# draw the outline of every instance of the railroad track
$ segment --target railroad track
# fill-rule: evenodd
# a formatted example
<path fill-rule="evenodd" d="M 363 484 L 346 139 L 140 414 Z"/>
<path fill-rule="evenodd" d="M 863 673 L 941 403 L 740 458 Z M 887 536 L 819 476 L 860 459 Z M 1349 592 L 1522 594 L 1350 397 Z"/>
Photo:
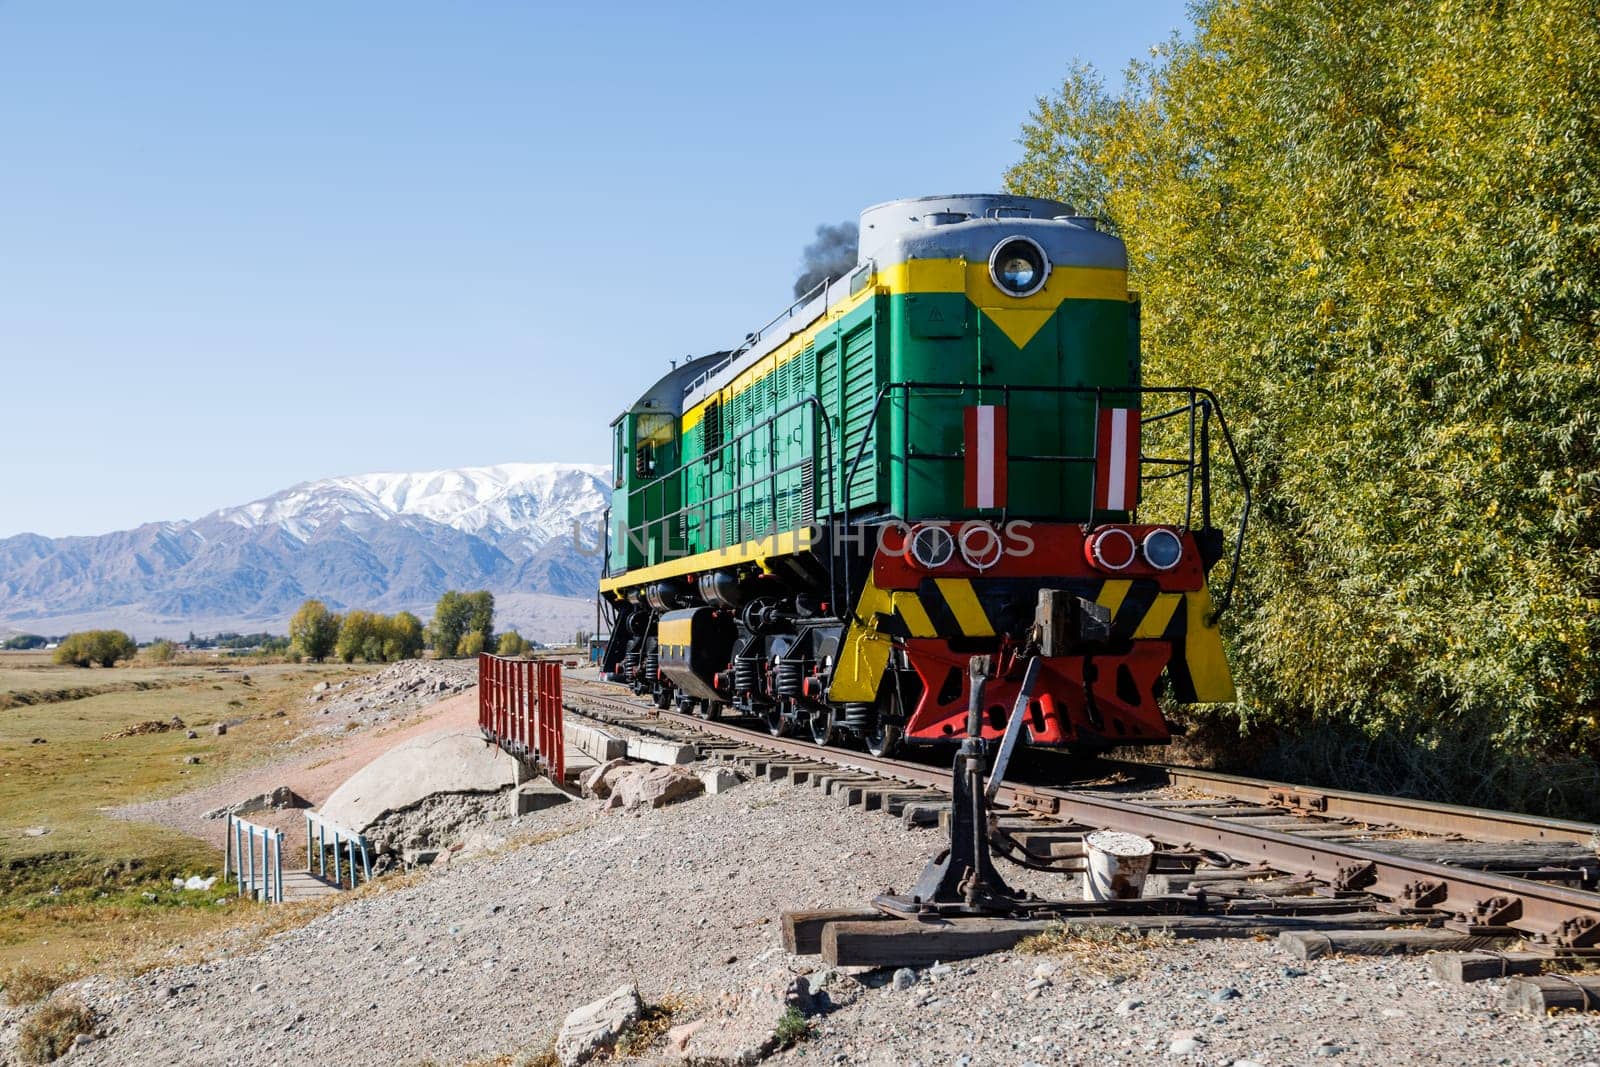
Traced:
<path fill-rule="evenodd" d="M 1071 789 L 1035 782 L 1007 782 L 999 789 L 997 826 L 1021 853 L 1010 858 L 1063 871 L 1080 869 L 1082 835 L 1096 829 L 1117 829 L 1150 837 L 1160 845 L 1156 867 L 1174 891 L 1205 894 L 1232 910 L 1381 913 L 1394 923 L 1428 925 L 1488 944 L 1513 939 L 1546 956 L 1600 956 L 1600 826 L 1338 790 L 1317 790 L 1193 769 L 1103 760 L 1093 765 L 1103 778 Z M 661 710 L 612 685 L 568 677 L 565 697 L 572 711 L 639 732 L 696 744 L 706 757 L 739 764 L 755 775 L 820 787 L 843 802 L 901 817 L 910 824 L 935 824 L 949 808 L 949 768 L 771 736 L 763 731 Z"/>

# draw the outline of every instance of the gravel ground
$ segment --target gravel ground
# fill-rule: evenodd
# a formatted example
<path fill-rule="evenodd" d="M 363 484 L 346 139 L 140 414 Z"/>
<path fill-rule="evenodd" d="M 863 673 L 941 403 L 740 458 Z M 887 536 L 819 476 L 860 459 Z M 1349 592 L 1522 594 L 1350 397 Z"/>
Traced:
<path fill-rule="evenodd" d="M 106 1022 L 109 1034 L 62 1060 L 71 1064 L 456 1063 L 544 1047 L 568 1010 L 632 980 L 648 1002 L 672 993 L 703 1005 L 769 978 L 775 968 L 815 969 L 821 962 L 785 958 L 777 918 L 782 909 L 859 905 L 876 891 L 907 886 L 938 839 L 932 831 L 906 831 L 891 819 L 844 810 L 812 790 L 752 782 L 729 792 L 638 815 L 601 814 L 595 802 L 576 802 L 494 827 L 494 833 L 561 833 L 554 839 L 458 860 L 408 886 L 358 899 L 259 948 L 121 981 L 92 978 L 75 987 Z M 1069 959 L 1008 955 L 920 971 L 910 989 L 898 990 L 884 971 L 839 978 L 829 987 L 839 1006 L 815 1021 L 815 1035 L 775 1062 L 956 1065 L 1111 1064 L 1150 1060 L 1190 1064 L 1600 1064 L 1600 1026 L 1589 1016 L 1529 1019 L 1499 1010 L 1500 982 L 1450 988 L 1430 983 L 1421 960 L 1321 961 L 1300 968 L 1265 941 L 1178 942 L 1150 950 L 1144 973 L 1119 983 L 1082 974 Z M 1013 877 L 1037 891 L 1065 894 L 1064 879 Z M 1173 1042 L 1193 1037 L 1194 1052 L 1174 1054 Z"/>
<path fill-rule="evenodd" d="M 478 670 L 476 660 L 404 660 L 387 666 L 373 674 L 334 683 L 322 683 L 307 694 L 306 703 L 315 706 L 313 723 L 296 739 L 341 733 L 349 729 L 379 727 L 405 719 L 415 712 L 477 685 Z"/>

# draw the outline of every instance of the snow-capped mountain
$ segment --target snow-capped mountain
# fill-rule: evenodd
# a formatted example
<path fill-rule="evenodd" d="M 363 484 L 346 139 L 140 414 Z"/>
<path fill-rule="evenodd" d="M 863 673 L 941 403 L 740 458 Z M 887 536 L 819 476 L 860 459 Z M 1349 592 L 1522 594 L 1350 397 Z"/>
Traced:
<path fill-rule="evenodd" d="M 569 637 L 576 626 L 593 620 L 592 601 L 600 560 L 595 548 L 610 495 L 609 469 L 595 465 L 515 463 L 416 473 L 380 473 L 308 482 L 244 505 L 222 509 L 191 522 L 162 522 L 96 537 L 45 538 L 27 533 L 0 541 L 0 618 L 11 628 L 63 630 L 86 625 L 122 625 L 140 636 L 222 628 L 279 629 L 304 598 L 317 597 L 340 609 L 411 610 L 425 617 L 445 589 L 489 588 L 497 594 L 500 625 L 520 625 L 529 637 Z"/>

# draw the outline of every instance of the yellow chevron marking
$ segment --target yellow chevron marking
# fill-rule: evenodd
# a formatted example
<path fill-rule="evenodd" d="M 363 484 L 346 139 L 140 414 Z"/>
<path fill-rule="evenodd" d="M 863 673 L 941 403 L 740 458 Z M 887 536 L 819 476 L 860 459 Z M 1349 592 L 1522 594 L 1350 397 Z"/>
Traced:
<path fill-rule="evenodd" d="M 963 633 L 970 637 L 992 636 L 994 632 L 969 580 L 961 579 L 936 579 L 936 585 L 944 597 Z"/>
<path fill-rule="evenodd" d="M 1118 612 L 1132 584 L 1131 580 L 1108 580 L 1103 585 L 1101 591 L 1096 599 L 1096 603 L 1109 611 L 1112 622 L 1114 623 Z"/>
<path fill-rule="evenodd" d="M 1022 306 L 1012 307 L 999 307 L 987 306 L 981 308 L 983 315 L 993 322 L 1018 349 L 1023 348 L 1050 319 L 1056 311 L 1057 307 L 1031 308 Z"/>
<path fill-rule="evenodd" d="M 885 591 L 876 587 L 874 579 L 870 575 L 858 601 L 855 616 L 864 625 L 875 628 L 874 621 L 877 614 L 900 614 L 912 637 L 927 637 L 936 636 L 936 630 L 930 618 L 914 592 L 906 591 Z"/>
<path fill-rule="evenodd" d="M 1132 635 L 1133 639 L 1149 639 L 1160 638 L 1164 633 L 1184 594 L 1180 593 L 1160 593 L 1142 619 Z"/>
<path fill-rule="evenodd" d="M 1213 606 L 1207 589 L 1203 584 L 1200 590 L 1184 594 L 1187 612 L 1184 657 L 1198 702 L 1232 703 L 1238 698 L 1226 658 L 1218 627 L 1208 621 Z"/>

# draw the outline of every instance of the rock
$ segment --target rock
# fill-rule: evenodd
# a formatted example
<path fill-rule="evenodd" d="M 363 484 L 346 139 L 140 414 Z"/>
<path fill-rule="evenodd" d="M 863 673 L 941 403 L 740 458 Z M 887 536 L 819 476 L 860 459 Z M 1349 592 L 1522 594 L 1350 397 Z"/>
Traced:
<path fill-rule="evenodd" d="M 1126 1015 L 1142 1007 L 1145 1003 L 1141 1000 L 1136 998 L 1127 998 L 1120 1002 L 1115 1009 L 1118 1014 Z"/>
<path fill-rule="evenodd" d="M 192 730 L 187 730 L 185 735 L 186 739 L 197 739 L 199 735 L 197 732 L 191 729 Z"/>
<path fill-rule="evenodd" d="M 51 829 L 43 826 L 35 826 L 27 828 L 23 831 L 24 836 L 29 837 L 36 838 L 45 836 L 51 833 Z"/>
<path fill-rule="evenodd" d="M 741 780 L 737 774 L 730 769 L 722 767 L 704 769 L 697 772 L 707 794 L 714 795 L 726 792 L 740 784 Z"/>
<path fill-rule="evenodd" d="M 223 722 L 215 723 L 214 730 L 214 734 L 217 736 L 222 736 L 226 734 L 228 730 L 227 723 Z"/>
<path fill-rule="evenodd" d="M 691 772 L 676 766 L 651 766 L 629 765 L 612 781 L 612 791 L 607 802 L 607 808 L 629 811 L 641 808 L 659 808 L 674 802 L 700 795 L 705 789 L 700 779 Z"/>
<path fill-rule="evenodd" d="M 325 693 L 329 688 L 329 683 L 326 681 L 321 681 L 311 688 L 311 692 L 318 694 Z"/>
<path fill-rule="evenodd" d="M 197 765 L 201 763 L 201 758 L 197 755 L 191 755 L 184 758 L 184 763 L 188 765 Z"/>
<path fill-rule="evenodd" d="M 198 890 L 202 891 L 209 890 L 215 885 L 218 880 L 217 876 L 212 876 L 208 878 L 202 878 L 198 876 L 191 876 L 180 883 L 181 888 L 188 890 Z"/>
<path fill-rule="evenodd" d="M 1332 1057 L 1337 1056 L 1345 1051 L 1343 1047 L 1335 1044 L 1327 1043 L 1321 1045 L 1315 1050 L 1315 1054 L 1320 1057 Z"/>
<path fill-rule="evenodd" d="M 909 990 L 918 983 L 919 977 L 916 972 L 908 968 L 900 968 L 894 972 L 891 982 L 893 989 L 897 991 Z"/>
<path fill-rule="evenodd" d="M 1241 993 L 1236 988 L 1230 987 L 1227 987 L 1214 991 L 1208 998 L 1211 1002 L 1219 1003 L 1241 998 Z"/>
<path fill-rule="evenodd" d="M 610 995 L 580 1007 L 568 1014 L 559 1031 L 555 1045 L 556 1056 L 562 1067 L 576 1067 L 602 1052 L 611 1050 L 621 1033 L 641 1016 L 642 1004 L 635 986 L 630 984 L 620 987 Z"/>
<path fill-rule="evenodd" d="M 698 1067 L 741 1067 L 758 1063 L 773 1051 L 778 1044 L 777 1027 L 791 1007 L 802 1011 L 790 998 L 799 995 L 810 1006 L 809 992 L 805 979 L 780 971 L 767 983 L 725 1000 L 719 1013 L 701 1020 L 684 1037 L 677 1053 Z"/>
<path fill-rule="evenodd" d="M 1295 978 L 1304 977 L 1308 974 L 1305 970 L 1290 966 L 1286 966 L 1282 968 L 1282 975 L 1287 978 Z"/>
<path fill-rule="evenodd" d="M 1198 1038 L 1190 1037 L 1172 1041 L 1169 1046 L 1168 1055 L 1187 1055 L 1192 1054 L 1199 1050 L 1201 1043 Z"/>
<path fill-rule="evenodd" d="M 667 1043 L 670 1048 L 682 1053 L 693 1036 L 706 1025 L 706 1020 L 701 1019 L 669 1028 L 667 1035 Z"/>
<path fill-rule="evenodd" d="M 582 775 L 579 782 L 581 788 L 585 795 L 600 799 L 607 799 L 611 793 L 611 781 L 618 770 L 629 765 L 629 760 L 619 757 L 608 761 Z"/>
<path fill-rule="evenodd" d="M 36 745 L 43 744 L 47 744 L 47 739 L 40 737 L 33 737 L 30 743 Z"/>

